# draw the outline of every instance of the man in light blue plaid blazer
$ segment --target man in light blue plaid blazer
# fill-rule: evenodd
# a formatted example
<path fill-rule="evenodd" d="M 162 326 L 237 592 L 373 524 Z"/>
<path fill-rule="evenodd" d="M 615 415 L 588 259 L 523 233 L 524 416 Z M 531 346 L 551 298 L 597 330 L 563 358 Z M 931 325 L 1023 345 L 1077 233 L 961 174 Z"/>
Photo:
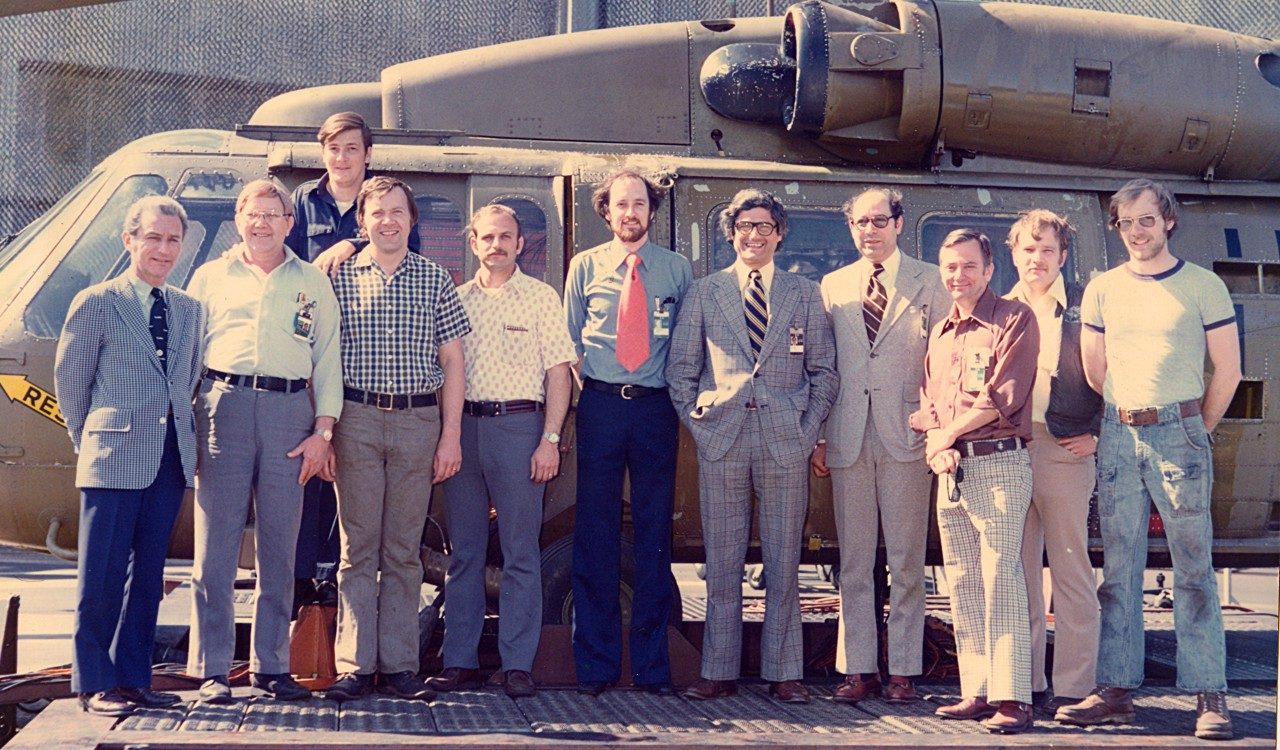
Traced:
<path fill-rule="evenodd" d="M 73 301 L 58 346 L 55 367 L 57 397 L 77 454 L 76 484 L 82 494 L 78 541 L 78 600 L 74 633 L 73 691 L 81 694 L 81 707 L 94 713 L 119 717 L 138 707 L 158 707 L 178 702 L 175 695 L 151 692 L 151 656 L 167 546 L 186 488 L 192 485 L 196 464 L 192 397 L 200 370 L 203 315 L 195 300 L 164 282 L 180 254 L 188 220 L 181 205 L 166 197 L 150 196 L 135 203 L 126 215 L 123 238 L 132 265 L 118 277 L 85 289 Z"/>

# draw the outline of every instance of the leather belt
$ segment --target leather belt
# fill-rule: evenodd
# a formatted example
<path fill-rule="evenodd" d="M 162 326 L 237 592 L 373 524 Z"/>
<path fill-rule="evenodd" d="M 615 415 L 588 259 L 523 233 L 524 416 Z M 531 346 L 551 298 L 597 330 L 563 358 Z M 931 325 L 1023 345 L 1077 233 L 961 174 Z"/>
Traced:
<path fill-rule="evenodd" d="M 1118 421 L 1124 424 L 1132 426 L 1145 426 L 1160 423 L 1160 406 L 1133 410 L 1128 410 L 1121 408 L 1117 408 Z M 1180 415 L 1183 418 L 1199 415 L 1201 411 L 1199 400 L 1187 400 L 1176 404 Z"/>
<path fill-rule="evenodd" d="M 590 389 L 621 396 L 624 399 L 629 400 L 667 393 L 667 388 L 650 387 L 628 384 L 616 384 L 600 381 L 590 378 L 583 378 L 583 386 Z"/>
<path fill-rule="evenodd" d="M 238 375 L 207 368 L 203 376 L 216 381 L 227 383 L 234 386 L 247 387 L 253 390 L 292 393 L 306 389 L 308 380 L 304 379 L 291 380 L 286 378 L 261 375 Z"/>
<path fill-rule="evenodd" d="M 350 401 L 374 406 L 385 411 L 435 406 L 437 402 L 437 396 L 435 392 L 424 394 L 405 395 L 401 394 L 397 395 L 372 392 L 344 386 L 344 399 Z"/>
<path fill-rule="evenodd" d="M 544 405 L 542 401 L 528 400 L 488 401 L 477 401 L 465 400 L 463 407 L 463 413 L 471 416 L 482 417 L 492 417 L 513 414 L 536 412 L 544 411 Z"/>
<path fill-rule="evenodd" d="M 1026 447 L 1026 441 L 1019 437 L 1010 437 L 999 439 L 973 440 L 958 440 L 955 444 L 956 449 L 965 457 L 983 457 L 1001 453 L 1015 451 Z"/>

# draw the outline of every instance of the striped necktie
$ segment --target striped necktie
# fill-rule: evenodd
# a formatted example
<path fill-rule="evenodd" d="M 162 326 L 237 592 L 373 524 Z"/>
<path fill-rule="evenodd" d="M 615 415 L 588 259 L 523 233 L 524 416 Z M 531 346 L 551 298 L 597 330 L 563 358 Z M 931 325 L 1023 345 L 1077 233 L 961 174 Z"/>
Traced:
<path fill-rule="evenodd" d="M 768 310 L 760 271 L 752 270 L 749 274 L 749 281 L 744 301 L 745 320 L 753 353 L 758 361 L 768 324 Z"/>
<path fill-rule="evenodd" d="M 882 321 L 887 303 L 887 297 L 885 288 L 878 277 L 884 270 L 883 264 L 873 263 L 873 272 L 869 279 L 863 301 L 864 320 L 869 343 L 874 344 Z"/>
<path fill-rule="evenodd" d="M 149 325 L 156 349 L 156 354 L 159 359 L 163 369 L 167 370 L 167 339 L 168 335 L 167 312 L 167 306 L 161 289 L 153 288 L 151 294 L 153 301 L 150 312 Z"/>

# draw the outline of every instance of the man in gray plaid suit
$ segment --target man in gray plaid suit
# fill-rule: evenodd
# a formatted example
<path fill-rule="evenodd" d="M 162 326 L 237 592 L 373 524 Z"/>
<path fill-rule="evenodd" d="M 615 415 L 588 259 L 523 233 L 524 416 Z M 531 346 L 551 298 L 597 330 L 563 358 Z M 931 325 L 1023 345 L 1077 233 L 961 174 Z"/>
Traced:
<path fill-rule="evenodd" d="M 721 227 L 739 257 L 733 266 L 696 281 L 680 310 L 665 371 L 672 401 L 697 445 L 702 520 L 707 562 L 708 608 L 700 679 L 683 693 L 688 699 L 705 700 L 735 694 L 741 655 L 741 571 L 750 537 L 752 493 L 758 497 L 762 554 L 768 581 L 760 673 L 776 699 L 790 703 L 809 703 L 803 677 L 802 636 L 798 589 L 798 569 L 808 496 L 808 458 L 839 389 L 832 329 L 815 282 L 775 268 L 774 256 L 788 228 L 785 208 L 771 194 L 756 190 L 740 191 L 721 215 Z"/>
<path fill-rule="evenodd" d="M 171 532 L 186 489 L 193 481 L 197 455 L 191 402 L 201 364 L 202 311 L 197 302 L 165 281 L 180 256 L 188 219 L 181 205 L 168 197 L 150 196 L 131 205 L 124 223 L 123 241 L 132 265 L 118 277 L 85 289 L 73 300 L 58 346 L 55 364 L 56 392 L 77 457 L 76 486 L 81 489 L 77 593 L 72 690 L 80 694 L 82 709 L 99 715 L 122 716 L 139 707 L 160 707 L 178 703 L 178 695 L 150 691 L 152 651 L 165 557 Z"/>

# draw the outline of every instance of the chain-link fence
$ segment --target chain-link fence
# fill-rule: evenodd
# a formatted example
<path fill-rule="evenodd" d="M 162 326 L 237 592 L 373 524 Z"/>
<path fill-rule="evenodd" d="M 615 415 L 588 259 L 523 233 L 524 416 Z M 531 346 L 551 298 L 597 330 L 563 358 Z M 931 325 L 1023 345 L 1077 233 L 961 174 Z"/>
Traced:
<path fill-rule="evenodd" d="M 0 232 L 13 232 L 35 217 L 113 150 L 145 134 L 188 127 L 227 129 L 246 120 L 260 102 L 285 90 L 332 83 L 377 80 L 380 69 L 397 62 L 483 45 L 551 34 L 566 25 L 567 0 L 540 0 L 344 3 L 333 0 L 200 0 L 132 0 L 0 19 L 0 152 L 8 155 L 8 169 L 0 171 Z M 1276 3 L 1236 0 L 1026 0 L 1038 3 L 1126 11 L 1219 27 L 1259 36 L 1280 37 L 1280 11 Z M 754 16 L 783 11 L 793 2 L 779 0 L 600 0 L 595 5 L 578 3 L 574 18 L 586 15 L 595 26 L 610 27 L 735 15 Z"/>

